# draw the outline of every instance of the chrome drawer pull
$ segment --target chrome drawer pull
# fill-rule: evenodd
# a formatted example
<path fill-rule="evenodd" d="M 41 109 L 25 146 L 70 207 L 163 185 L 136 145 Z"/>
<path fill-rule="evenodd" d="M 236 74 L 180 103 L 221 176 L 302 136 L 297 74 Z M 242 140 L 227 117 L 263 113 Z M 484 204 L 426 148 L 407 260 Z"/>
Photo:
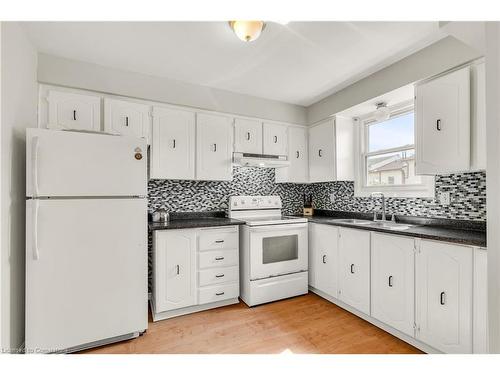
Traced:
<path fill-rule="evenodd" d="M 219 296 L 224 295 L 224 292 L 219 292 L 221 293 L 216 293 L 216 296 Z"/>
<path fill-rule="evenodd" d="M 218 278 L 224 277 L 224 274 L 219 274 L 214 277 Z"/>
<path fill-rule="evenodd" d="M 215 260 L 220 261 L 220 260 L 224 260 L 224 257 L 216 257 Z"/>
<path fill-rule="evenodd" d="M 224 240 L 216 240 L 215 243 L 224 243 Z"/>

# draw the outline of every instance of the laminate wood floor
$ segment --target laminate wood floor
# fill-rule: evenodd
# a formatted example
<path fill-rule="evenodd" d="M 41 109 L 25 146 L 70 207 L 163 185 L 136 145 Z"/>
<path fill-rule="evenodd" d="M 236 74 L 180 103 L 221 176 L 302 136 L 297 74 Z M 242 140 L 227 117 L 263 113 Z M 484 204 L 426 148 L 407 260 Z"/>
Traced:
<path fill-rule="evenodd" d="M 222 354 L 237 353 L 249 353 L 272 354 L 285 352 L 304 353 L 367 354 L 371 353 L 402 354 L 421 353 L 418 349 L 314 294 L 310 293 L 306 295 L 250 308 L 243 303 L 156 322 L 150 320 L 147 332 L 139 338 L 81 352 L 87 354 L 173 353 L 189 353 L 193 354 L 210 353 Z"/>

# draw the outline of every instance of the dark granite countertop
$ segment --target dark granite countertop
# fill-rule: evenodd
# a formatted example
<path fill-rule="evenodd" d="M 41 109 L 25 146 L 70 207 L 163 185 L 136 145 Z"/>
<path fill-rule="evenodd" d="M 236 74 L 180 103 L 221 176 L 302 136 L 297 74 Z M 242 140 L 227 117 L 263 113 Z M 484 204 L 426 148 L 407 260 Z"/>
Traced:
<path fill-rule="evenodd" d="M 180 229 L 194 228 L 213 227 L 223 226 L 240 225 L 244 224 L 244 222 L 239 220 L 233 219 L 226 217 L 224 212 L 220 211 L 211 211 L 209 212 L 176 212 L 170 213 L 170 219 L 167 223 L 149 221 L 149 230 L 153 231 L 157 230 Z"/>
<path fill-rule="evenodd" d="M 463 220 L 439 219 L 417 217 L 405 216 L 396 216 L 396 222 L 410 224 L 413 226 L 405 230 L 393 230 L 392 229 L 336 222 L 334 219 L 358 219 L 373 220 L 373 214 L 337 211 L 315 210 L 314 216 L 300 216 L 308 218 L 310 222 L 362 229 L 377 232 L 392 233 L 390 234 L 443 241 L 472 246 L 486 247 L 486 223 L 482 222 Z"/>

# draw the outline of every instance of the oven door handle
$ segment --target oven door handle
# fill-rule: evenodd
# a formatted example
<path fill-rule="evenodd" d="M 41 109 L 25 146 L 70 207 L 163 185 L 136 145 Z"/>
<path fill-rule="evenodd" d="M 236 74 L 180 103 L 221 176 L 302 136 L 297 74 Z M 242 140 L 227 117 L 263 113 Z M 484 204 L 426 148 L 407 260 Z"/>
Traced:
<path fill-rule="evenodd" d="M 252 233 L 256 233 L 267 232 L 272 233 L 275 231 L 289 230 L 302 229 L 306 229 L 308 225 L 308 223 L 300 223 L 298 224 L 287 224 L 279 225 L 281 224 L 273 225 L 267 225 L 259 227 L 250 227 L 250 232 Z"/>

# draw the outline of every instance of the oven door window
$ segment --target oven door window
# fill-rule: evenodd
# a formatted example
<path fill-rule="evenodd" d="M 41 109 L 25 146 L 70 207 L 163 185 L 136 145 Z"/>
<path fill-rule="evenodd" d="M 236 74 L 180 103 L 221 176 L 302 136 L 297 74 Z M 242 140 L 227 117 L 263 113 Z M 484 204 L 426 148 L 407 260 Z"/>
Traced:
<path fill-rule="evenodd" d="M 263 264 L 269 264 L 293 260 L 297 260 L 299 255 L 298 252 L 298 235 L 294 234 L 294 235 L 277 236 L 269 237 L 264 237 L 262 240 L 262 256 Z"/>

